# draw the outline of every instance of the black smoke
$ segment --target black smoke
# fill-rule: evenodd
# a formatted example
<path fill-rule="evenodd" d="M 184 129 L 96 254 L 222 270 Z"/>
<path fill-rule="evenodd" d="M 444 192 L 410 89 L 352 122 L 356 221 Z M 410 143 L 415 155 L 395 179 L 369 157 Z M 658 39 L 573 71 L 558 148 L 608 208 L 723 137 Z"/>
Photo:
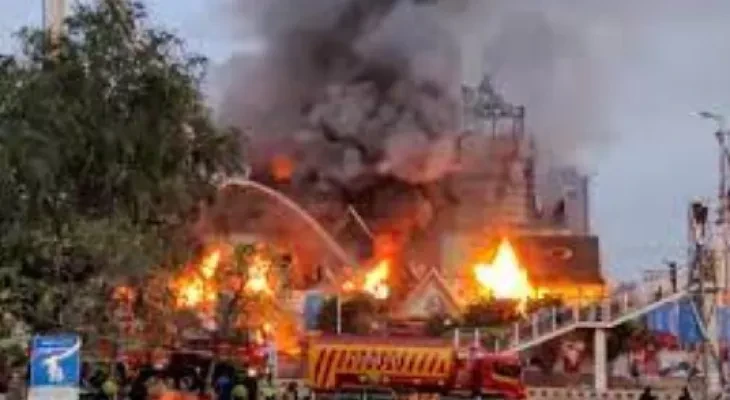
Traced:
<path fill-rule="evenodd" d="M 441 21 L 441 11 L 429 1 L 399 0 L 273 0 L 262 6 L 259 1 L 238 0 L 237 5 L 242 20 L 251 21 L 264 45 L 262 53 L 233 59 L 229 64 L 222 113 L 225 119 L 247 129 L 250 136 L 248 153 L 254 168 L 254 177 L 286 192 L 332 227 L 347 216 L 348 207 L 352 206 L 376 234 L 388 234 L 405 243 L 433 227 L 440 211 L 455 200 L 448 196 L 447 177 L 454 168 L 458 135 L 460 70 L 458 45 Z M 291 160 L 294 174 L 285 183 L 271 177 L 271 160 L 283 156 Z"/>

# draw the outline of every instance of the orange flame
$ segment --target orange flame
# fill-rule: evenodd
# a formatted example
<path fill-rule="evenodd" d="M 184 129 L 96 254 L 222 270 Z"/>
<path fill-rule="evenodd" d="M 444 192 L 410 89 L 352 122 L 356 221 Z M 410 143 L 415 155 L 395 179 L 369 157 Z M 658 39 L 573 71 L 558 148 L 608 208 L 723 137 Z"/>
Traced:
<path fill-rule="evenodd" d="M 267 277 L 270 269 L 270 263 L 269 261 L 257 256 L 254 260 L 254 264 L 250 266 L 248 279 L 246 282 L 244 289 L 252 293 L 256 293 L 271 294 L 271 291 Z"/>
<path fill-rule="evenodd" d="M 121 302 L 131 302 L 134 298 L 135 294 L 133 289 L 128 286 L 119 286 L 114 289 L 112 295 L 112 299 Z"/>
<path fill-rule="evenodd" d="M 189 308 L 204 306 L 214 303 L 217 299 L 218 293 L 222 288 L 218 287 L 219 283 L 236 291 L 243 290 L 249 293 L 264 294 L 273 294 L 268 278 L 271 267 L 271 261 L 256 255 L 252 264 L 249 268 L 247 277 L 232 276 L 225 278 L 216 279 L 216 274 L 220 273 L 222 251 L 218 249 L 204 257 L 202 261 L 180 277 L 172 284 L 176 294 L 178 307 Z"/>
<path fill-rule="evenodd" d="M 273 178 L 278 182 L 284 182 L 290 180 L 294 172 L 294 164 L 292 160 L 288 157 L 284 155 L 276 155 L 271 162 L 271 173 Z"/>
<path fill-rule="evenodd" d="M 342 284 L 342 290 L 346 292 L 351 292 L 355 290 L 356 288 L 354 283 L 350 280 L 346 281 Z"/>
<path fill-rule="evenodd" d="M 178 294 L 178 305 L 181 307 L 195 307 L 204 301 L 204 289 L 202 280 L 198 279 L 192 279 L 181 284 L 179 293 Z"/>
<path fill-rule="evenodd" d="M 524 310 L 527 300 L 535 294 L 535 290 L 530 283 L 525 269 L 521 267 L 519 261 L 513 248 L 507 239 L 503 239 L 498 246 L 495 256 L 491 263 L 479 263 L 474 266 L 474 271 L 476 279 L 480 286 L 489 294 L 498 299 L 511 299 L 518 300 L 520 310 Z"/>
<path fill-rule="evenodd" d="M 372 295 L 377 299 L 383 300 L 388 298 L 390 294 L 390 289 L 387 281 L 390 271 L 390 262 L 386 260 L 382 260 L 370 271 L 366 274 L 363 289 Z"/>
<path fill-rule="evenodd" d="M 210 279 L 214 276 L 219 264 L 221 254 L 220 250 L 216 250 L 204 259 L 201 265 L 200 271 L 205 279 Z"/>
<path fill-rule="evenodd" d="M 173 286 L 176 290 L 177 302 L 178 307 L 185 308 L 197 307 L 209 303 L 216 302 L 218 289 L 212 280 L 218 268 L 220 262 L 221 254 L 221 250 L 216 250 L 204 257 L 201 262 L 199 268 L 186 276 L 181 276 Z"/>

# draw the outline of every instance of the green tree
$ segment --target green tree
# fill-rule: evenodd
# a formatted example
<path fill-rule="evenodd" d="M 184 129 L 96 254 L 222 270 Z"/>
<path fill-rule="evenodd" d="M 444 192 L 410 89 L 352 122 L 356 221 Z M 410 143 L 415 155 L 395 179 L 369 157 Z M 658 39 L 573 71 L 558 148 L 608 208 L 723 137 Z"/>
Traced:
<path fill-rule="evenodd" d="M 200 203 L 214 194 L 216 178 L 239 171 L 241 164 L 237 131 L 214 126 L 200 90 L 205 71 L 206 59 L 188 52 L 180 39 L 163 30 L 152 28 L 142 4 L 123 0 L 102 0 L 89 5 L 79 4 L 65 22 L 65 34 L 51 47 L 43 30 L 25 29 L 18 34 L 21 53 L 0 57 L 0 203 L 0 308 L 28 323 L 35 330 L 68 329 L 84 324 L 86 316 L 97 316 L 115 281 L 134 273 L 144 274 L 150 266 L 164 264 L 170 256 L 190 247 L 187 231 Z"/>
<path fill-rule="evenodd" d="M 486 298 L 468 305 L 465 310 L 462 317 L 465 326 L 472 327 L 489 327 L 500 326 L 519 319 L 520 315 L 517 302 L 513 300 L 503 299 Z"/>
<path fill-rule="evenodd" d="M 609 361 L 613 361 L 620 355 L 629 351 L 632 343 L 633 342 L 648 344 L 651 340 L 652 336 L 645 330 L 640 322 L 631 320 L 623 323 L 610 330 L 607 340 L 607 357 Z"/>

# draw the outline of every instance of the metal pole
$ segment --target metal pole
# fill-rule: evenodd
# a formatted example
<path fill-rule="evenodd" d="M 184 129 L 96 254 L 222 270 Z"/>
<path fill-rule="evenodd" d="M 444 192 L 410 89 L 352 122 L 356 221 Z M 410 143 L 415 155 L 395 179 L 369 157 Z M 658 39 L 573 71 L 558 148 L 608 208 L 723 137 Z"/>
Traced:
<path fill-rule="evenodd" d="M 602 328 L 597 328 L 594 332 L 594 389 L 600 393 L 605 393 L 608 388 L 607 363 L 608 365 L 607 356 L 607 345 L 606 330 Z"/>
<path fill-rule="evenodd" d="M 341 299 L 339 294 L 337 294 L 336 297 L 336 332 L 338 336 L 342 333 L 342 308 Z"/>
<path fill-rule="evenodd" d="M 717 125 L 715 135 L 719 148 L 718 171 L 719 178 L 718 185 L 718 205 L 717 214 L 718 218 L 714 229 L 710 229 L 711 225 L 705 220 L 695 238 L 694 273 L 698 275 L 693 278 L 698 280 L 697 289 L 695 293 L 695 309 L 700 316 L 700 327 L 703 331 L 704 338 L 702 359 L 706 377 L 703 387 L 703 396 L 720 393 L 725 382 L 722 363 L 720 357 L 718 319 L 717 312 L 722 303 L 721 294 L 727 287 L 727 266 L 729 249 L 727 234 L 728 223 L 727 218 L 728 192 L 728 164 L 730 164 L 730 149 L 727 145 L 727 137 L 730 133 L 726 128 L 726 117 L 707 111 L 696 113 L 697 116 L 714 121 Z"/>

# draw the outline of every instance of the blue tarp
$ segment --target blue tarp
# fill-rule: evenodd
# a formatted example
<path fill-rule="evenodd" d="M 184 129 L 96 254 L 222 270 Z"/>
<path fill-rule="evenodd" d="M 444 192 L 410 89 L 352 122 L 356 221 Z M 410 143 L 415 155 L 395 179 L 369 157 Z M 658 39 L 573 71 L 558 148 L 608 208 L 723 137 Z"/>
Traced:
<path fill-rule="evenodd" d="M 677 335 L 680 343 L 684 345 L 689 344 L 695 344 L 702 341 L 702 337 L 692 305 L 689 300 L 684 300 L 678 303 L 667 304 L 647 314 L 646 319 L 648 329 L 655 332 Z M 720 323 L 720 337 L 730 337 L 730 309 L 724 308 L 719 311 Z"/>

